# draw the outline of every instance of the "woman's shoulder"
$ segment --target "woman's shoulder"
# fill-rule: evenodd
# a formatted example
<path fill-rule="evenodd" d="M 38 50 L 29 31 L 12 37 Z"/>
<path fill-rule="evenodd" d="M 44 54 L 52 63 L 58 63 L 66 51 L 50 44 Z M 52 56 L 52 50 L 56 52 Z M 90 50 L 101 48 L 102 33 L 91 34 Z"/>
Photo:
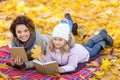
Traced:
<path fill-rule="evenodd" d="M 39 30 L 37 29 L 35 30 L 36 36 L 36 37 L 44 39 L 50 39 L 52 37 L 50 35 L 46 34 L 41 34 Z"/>
<path fill-rule="evenodd" d="M 41 34 L 39 30 L 37 29 L 35 29 L 35 33 L 36 35 L 40 35 L 41 37 Z"/>

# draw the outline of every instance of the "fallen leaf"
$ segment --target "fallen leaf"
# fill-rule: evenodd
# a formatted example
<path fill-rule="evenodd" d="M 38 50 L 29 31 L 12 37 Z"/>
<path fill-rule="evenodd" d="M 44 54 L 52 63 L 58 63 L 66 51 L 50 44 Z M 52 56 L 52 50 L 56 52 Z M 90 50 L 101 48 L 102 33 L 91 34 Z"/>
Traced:
<path fill-rule="evenodd" d="M 41 50 L 41 46 L 35 45 L 34 49 L 31 50 L 32 54 L 33 52 L 32 57 L 34 58 L 38 58 L 40 56 Z"/>

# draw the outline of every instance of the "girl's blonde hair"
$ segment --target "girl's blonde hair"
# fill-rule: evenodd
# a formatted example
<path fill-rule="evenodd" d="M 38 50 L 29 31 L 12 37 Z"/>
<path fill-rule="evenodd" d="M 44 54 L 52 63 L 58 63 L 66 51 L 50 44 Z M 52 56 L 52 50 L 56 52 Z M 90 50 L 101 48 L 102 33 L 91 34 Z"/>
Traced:
<path fill-rule="evenodd" d="M 71 43 L 72 39 L 72 34 L 70 32 L 69 36 L 69 40 L 67 41 L 66 42 L 61 48 L 60 47 L 61 52 L 67 53 L 70 52 L 70 45 L 72 42 Z M 53 37 L 50 41 L 49 46 L 49 48 L 51 52 L 55 52 L 55 47 L 53 43 L 53 39 L 54 39 Z"/>

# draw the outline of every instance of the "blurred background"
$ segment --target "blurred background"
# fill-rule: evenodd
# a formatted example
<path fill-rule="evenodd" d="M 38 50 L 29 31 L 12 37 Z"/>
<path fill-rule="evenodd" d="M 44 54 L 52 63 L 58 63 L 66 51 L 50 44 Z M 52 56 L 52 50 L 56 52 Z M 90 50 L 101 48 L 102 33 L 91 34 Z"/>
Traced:
<path fill-rule="evenodd" d="M 64 18 L 65 13 L 70 13 L 74 23 L 75 21 L 78 25 L 78 35 L 75 36 L 77 42 L 80 43 L 84 43 L 92 36 L 98 33 L 100 29 L 105 28 L 108 32 L 108 33 L 114 40 L 114 46 L 117 50 L 118 49 L 120 48 L 120 38 L 119 40 L 120 34 L 120 0 L 0 0 L 0 46 L 2 46 L 6 45 L 6 42 L 10 40 L 10 37 L 11 35 L 9 31 L 9 28 L 11 24 L 12 20 L 16 18 L 16 16 L 21 15 L 25 15 L 29 17 L 34 21 L 36 28 L 38 28 L 42 35 L 43 34 L 51 34 L 51 32 L 56 24 L 59 23 L 60 19 Z"/>

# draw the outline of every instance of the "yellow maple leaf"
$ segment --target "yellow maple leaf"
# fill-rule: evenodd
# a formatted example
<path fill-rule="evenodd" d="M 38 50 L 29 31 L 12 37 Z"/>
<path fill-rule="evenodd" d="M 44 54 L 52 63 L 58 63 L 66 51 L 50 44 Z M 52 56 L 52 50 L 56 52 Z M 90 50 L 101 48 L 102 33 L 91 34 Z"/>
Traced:
<path fill-rule="evenodd" d="M 83 80 L 85 79 L 85 77 L 81 75 L 80 74 L 80 78 Z"/>
<path fill-rule="evenodd" d="M 85 65 L 90 66 L 99 66 L 99 63 L 94 61 L 90 62 L 92 63 L 88 63 Z"/>
<path fill-rule="evenodd" d="M 25 6 L 17 6 L 16 9 L 16 11 L 21 12 L 19 11 L 24 11 L 25 10 Z"/>
<path fill-rule="evenodd" d="M 32 56 L 34 58 L 38 58 L 41 52 L 41 46 L 35 45 L 35 48 L 30 51 L 33 53 Z"/>
<path fill-rule="evenodd" d="M 0 70 L 0 80 L 8 80 L 8 76 L 3 74 Z"/>
<path fill-rule="evenodd" d="M 68 79 L 62 78 L 58 79 L 61 80 L 66 80 Z"/>
<path fill-rule="evenodd" d="M 89 78 L 89 80 L 96 80 L 96 78 L 92 77 L 93 78 Z"/>
<path fill-rule="evenodd" d="M 95 75 L 100 77 L 104 75 L 106 73 L 103 71 L 96 71 L 98 72 L 93 72 L 94 75 L 95 73 Z"/>
<path fill-rule="evenodd" d="M 13 78 L 17 79 L 21 78 L 21 76 L 13 76 Z"/>
<path fill-rule="evenodd" d="M 119 58 L 116 62 L 119 64 L 120 64 L 120 60 Z"/>
<path fill-rule="evenodd" d="M 112 75 L 112 80 L 117 80 L 116 77 L 117 76 Z"/>
<path fill-rule="evenodd" d="M 119 6 L 119 0 L 113 0 L 109 1 L 111 2 L 113 7 L 115 7 Z"/>
<path fill-rule="evenodd" d="M 55 74 L 53 75 L 48 75 L 51 77 L 55 78 L 56 77 L 60 77 L 60 74 Z"/>
<path fill-rule="evenodd" d="M 7 66 L 4 62 L 4 64 L 0 64 L 0 68 L 8 69 L 12 67 L 8 65 Z"/>
<path fill-rule="evenodd" d="M 107 59 L 102 59 L 102 66 L 101 64 L 102 69 L 108 69 L 108 66 L 109 68 L 111 64 L 109 60 Z"/>

